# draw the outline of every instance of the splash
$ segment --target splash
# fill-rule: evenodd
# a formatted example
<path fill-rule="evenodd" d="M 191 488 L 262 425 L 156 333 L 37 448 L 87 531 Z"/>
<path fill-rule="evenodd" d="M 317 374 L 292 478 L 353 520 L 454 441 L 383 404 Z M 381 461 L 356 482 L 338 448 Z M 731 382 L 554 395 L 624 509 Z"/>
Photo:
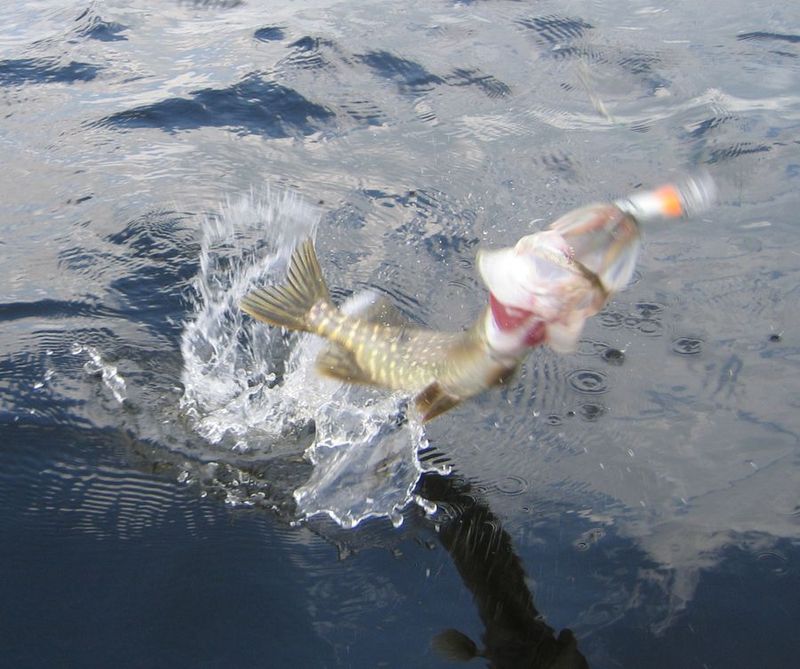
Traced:
<path fill-rule="evenodd" d="M 85 353 L 89 358 L 83 367 L 84 371 L 91 376 L 99 376 L 102 380 L 105 386 L 109 389 L 116 400 L 121 404 L 125 402 L 127 398 L 127 387 L 125 379 L 118 371 L 117 367 L 104 360 L 99 351 L 94 346 L 85 346 L 75 343 L 70 350 L 73 355 L 80 355 Z"/>
<path fill-rule="evenodd" d="M 309 480 L 293 492 L 299 518 L 325 514 L 344 527 L 352 527 L 369 517 L 387 517 L 396 525 L 403 521 L 401 512 L 412 500 L 427 506 L 412 493 L 424 468 L 416 454 L 427 445 L 422 426 L 405 418 L 405 397 L 325 380 L 314 372 L 314 361 L 323 342 L 309 335 L 287 334 L 243 316 L 237 304 L 253 286 L 282 281 L 291 251 L 300 239 L 314 234 L 320 213 L 291 194 L 269 195 L 261 201 L 252 196 L 237 203 L 226 203 L 218 214 L 203 222 L 199 272 L 194 283 L 193 317 L 185 326 L 182 339 L 184 393 L 180 404 L 194 431 L 219 451 L 259 458 L 303 452 L 314 468 Z M 356 310 L 375 296 L 364 293 L 342 307 Z"/>

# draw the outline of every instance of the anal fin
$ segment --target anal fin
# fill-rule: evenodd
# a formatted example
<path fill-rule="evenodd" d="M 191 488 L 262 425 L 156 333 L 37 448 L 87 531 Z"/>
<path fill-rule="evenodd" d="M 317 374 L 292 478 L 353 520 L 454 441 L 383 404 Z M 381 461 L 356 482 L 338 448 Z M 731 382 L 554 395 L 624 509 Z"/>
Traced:
<path fill-rule="evenodd" d="M 359 366 L 353 354 L 338 344 L 328 344 L 318 355 L 315 363 L 319 374 L 350 383 L 367 384 L 374 384 L 374 380 Z"/>
<path fill-rule="evenodd" d="M 456 397 L 447 393 L 442 387 L 438 381 L 434 381 L 417 394 L 414 401 L 417 408 L 422 417 L 423 422 L 427 422 L 452 408 L 461 402 L 461 398 Z"/>

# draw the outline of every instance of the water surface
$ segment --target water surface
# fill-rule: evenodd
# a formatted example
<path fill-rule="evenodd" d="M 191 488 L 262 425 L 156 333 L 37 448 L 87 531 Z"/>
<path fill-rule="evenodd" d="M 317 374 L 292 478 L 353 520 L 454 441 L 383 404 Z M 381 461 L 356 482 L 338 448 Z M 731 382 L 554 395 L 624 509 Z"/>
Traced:
<path fill-rule="evenodd" d="M 0 189 L 0 507 L 0 637 L 7 666 L 152 667 L 451 667 L 430 641 L 447 628 L 469 636 L 490 666 L 680 667 L 791 666 L 796 663 L 800 542 L 798 418 L 800 245 L 795 213 L 800 172 L 800 13 L 791 3 L 439 2 L 413 4 L 337 2 L 39 2 L 0 8 L 0 145 L 4 154 Z M 322 385 L 308 371 L 314 343 L 258 328 L 237 315 L 234 297 L 249 284 L 278 277 L 292 241 L 311 232 L 337 301 L 368 290 L 387 296 L 413 323 L 454 330 L 470 324 L 487 299 L 473 266 L 478 247 L 507 245 L 575 206 L 619 196 L 700 166 L 720 184 L 720 205 L 700 220 L 650 228 L 634 283 L 591 321 L 575 355 L 536 351 L 510 387 L 484 394 L 417 432 L 400 419 L 403 398 Z M 305 451 L 315 440 L 365 444 L 326 489 Z M 350 508 L 353 517 L 303 519 L 294 492 L 308 487 L 325 495 L 301 498 L 313 507 Z"/>

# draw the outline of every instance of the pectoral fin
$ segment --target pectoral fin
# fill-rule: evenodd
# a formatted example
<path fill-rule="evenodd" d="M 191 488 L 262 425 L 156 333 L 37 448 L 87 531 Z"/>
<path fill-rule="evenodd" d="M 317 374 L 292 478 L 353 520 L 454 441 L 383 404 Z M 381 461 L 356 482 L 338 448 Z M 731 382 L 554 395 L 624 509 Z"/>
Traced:
<path fill-rule="evenodd" d="M 319 353 L 316 360 L 316 366 L 319 373 L 323 375 L 350 383 L 367 384 L 375 384 L 369 376 L 358 364 L 353 354 L 344 348 L 336 344 L 330 344 Z"/>
<path fill-rule="evenodd" d="M 414 399 L 417 409 L 422 416 L 423 422 L 427 422 L 452 408 L 461 402 L 461 398 L 456 397 L 447 393 L 441 386 L 438 381 L 434 381 L 421 391 Z"/>

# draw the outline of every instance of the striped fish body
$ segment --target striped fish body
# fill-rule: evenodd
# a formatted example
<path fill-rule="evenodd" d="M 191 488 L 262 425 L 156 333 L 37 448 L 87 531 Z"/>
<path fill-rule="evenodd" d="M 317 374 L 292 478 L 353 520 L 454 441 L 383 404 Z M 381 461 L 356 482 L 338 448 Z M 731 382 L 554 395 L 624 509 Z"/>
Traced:
<path fill-rule="evenodd" d="M 459 333 L 438 332 L 402 326 L 389 325 L 348 315 L 329 302 L 321 301 L 312 307 L 307 316 L 309 330 L 333 343 L 334 347 L 323 352 L 317 362 L 319 372 L 340 378 L 343 358 L 349 358 L 352 376 L 345 380 L 376 385 L 397 390 L 418 391 L 437 381 L 449 395 L 463 399 L 479 392 L 496 383 L 514 370 L 519 362 L 516 358 L 499 359 L 493 355 L 481 333 L 483 316 L 472 329 Z"/>
<path fill-rule="evenodd" d="M 319 354 L 316 364 L 322 374 L 353 383 L 367 384 L 417 393 L 415 403 L 423 419 L 427 421 L 472 396 L 508 378 L 517 368 L 522 356 L 498 356 L 489 346 L 484 333 L 486 312 L 471 329 L 460 333 L 437 332 L 383 322 L 380 318 L 360 318 L 343 312 L 332 303 L 316 257 L 311 240 L 304 240 L 295 250 L 290 261 L 286 284 L 254 290 L 241 301 L 241 308 L 256 319 L 285 328 L 310 332 L 329 340 L 330 345 Z"/>

